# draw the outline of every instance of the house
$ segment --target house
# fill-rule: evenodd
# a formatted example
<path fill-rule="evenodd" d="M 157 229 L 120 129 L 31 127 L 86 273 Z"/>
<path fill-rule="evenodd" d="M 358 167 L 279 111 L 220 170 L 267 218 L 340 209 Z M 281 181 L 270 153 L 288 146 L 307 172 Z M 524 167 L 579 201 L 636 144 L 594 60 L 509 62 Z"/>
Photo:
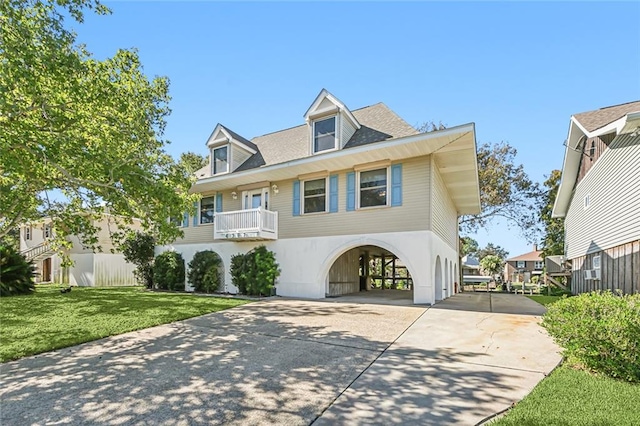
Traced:
<path fill-rule="evenodd" d="M 503 272 L 505 281 L 518 282 L 531 282 L 531 279 L 535 276 L 542 277 L 544 266 L 544 260 L 542 257 L 542 251 L 538 249 L 535 243 L 532 251 L 515 257 L 510 258 L 505 261 L 505 266 Z"/>
<path fill-rule="evenodd" d="M 478 259 L 469 255 L 466 255 L 461 258 L 462 270 L 462 280 L 465 285 L 472 285 L 484 283 L 488 283 L 492 281 L 492 277 L 488 276 L 484 276 L 481 272 L 481 270 Z"/>
<path fill-rule="evenodd" d="M 571 265 L 571 289 L 574 294 L 596 290 L 619 290 L 626 294 L 640 293 L 640 100 L 571 116 L 560 185 L 553 209 L 553 217 L 565 217 L 565 258 Z"/>
<path fill-rule="evenodd" d="M 322 90 L 304 113 L 304 122 L 300 125 L 249 139 L 221 124 L 216 126 L 206 142 L 211 163 L 199 171 L 191 191 L 202 195 L 196 214 L 183 220 L 184 237 L 156 251 L 177 250 L 188 263 L 197 251 L 212 250 L 220 255 L 224 266 L 223 291 L 235 292 L 229 273 L 230 257 L 263 244 L 275 253 L 282 271 L 275 288 L 278 295 L 311 298 L 333 297 L 371 288 L 372 272 L 368 269 L 372 259 L 382 261 L 384 271 L 392 270 L 387 266 L 398 260 L 410 277 L 414 303 L 433 303 L 451 295 L 458 275 L 458 216 L 480 212 L 475 134 L 474 123 L 421 134 L 382 103 L 352 110 L 328 91 Z"/>
<path fill-rule="evenodd" d="M 20 251 L 26 258 L 34 263 L 36 267 L 36 282 L 44 282 L 63 283 L 75 286 L 123 286 L 138 285 L 134 276 L 135 265 L 125 261 L 122 253 L 110 252 L 115 248 L 110 237 L 109 230 L 115 230 L 116 226 L 109 214 L 105 214 L 98 220 L 94 220 L 92 225 L 98 228 L 98 243 L 103 251 L 95 252 L 89 248 L 85 248 L 78 237 L 74 236 L 68 238 L 72 244 L 66 253 L 74 265 L 66 267 L 62 267 L 62 258 L 48 242 L 54 233 L 50 219 L 20 225 Z M 135 221 L 131 228 L 139 228 L 139 222 Z"/>

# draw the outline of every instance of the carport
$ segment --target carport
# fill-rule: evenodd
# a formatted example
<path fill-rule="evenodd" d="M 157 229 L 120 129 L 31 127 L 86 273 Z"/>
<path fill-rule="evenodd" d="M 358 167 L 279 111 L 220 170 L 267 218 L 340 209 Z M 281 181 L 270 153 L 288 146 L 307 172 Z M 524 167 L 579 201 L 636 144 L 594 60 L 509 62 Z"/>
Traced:
<path fill-rule="evenodd" d="M 364 245 L 347 250 L 335 260 L 330 269 L 327 279 L 326 297 L 335 297 L 358 294 L 365 292 L 370 293 L 368 299 L 375 298 L 406 299 L 413 302 L 413 280 L 407 266 L 392 251 L 373 245 Z"/>

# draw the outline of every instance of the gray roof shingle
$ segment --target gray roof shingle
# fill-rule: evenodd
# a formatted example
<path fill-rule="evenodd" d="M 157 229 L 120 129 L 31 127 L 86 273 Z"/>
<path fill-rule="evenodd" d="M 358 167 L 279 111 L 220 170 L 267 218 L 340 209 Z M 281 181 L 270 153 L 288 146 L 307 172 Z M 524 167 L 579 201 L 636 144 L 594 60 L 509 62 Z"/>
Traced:
<path fill-rule="evenodd" d="M 606 107 L 597 110 L 574 114 L 574 118 L 589 132 L 591 132 L 609 124 L 629 113 L 640 111 L 640 101 L 634 101 L 628 103 Z"/>

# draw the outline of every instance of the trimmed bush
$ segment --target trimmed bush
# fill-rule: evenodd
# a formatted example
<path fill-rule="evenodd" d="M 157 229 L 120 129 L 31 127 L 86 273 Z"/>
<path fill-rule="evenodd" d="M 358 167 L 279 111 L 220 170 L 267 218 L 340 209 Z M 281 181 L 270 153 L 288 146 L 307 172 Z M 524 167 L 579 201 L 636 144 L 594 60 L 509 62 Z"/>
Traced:
<path fill-rule="evenodd" d="M 153 268 L 153 281 L 156 289 L 184 291 L 185 285 L 185 263 L 181 254 L 173 251 L 166 251 L 156 257 Z"/>
<path fill-rule="evenodd" d="M 262 245 L 245 254 L 239 254 L 232 256 L 230 272 L 234 285 L 238 288 L 240 293 L 251 295 L 270 295 L 276 280 L 280 273 L 279 266 L 275 259 L 275 254 Z"/>
<path fill-rule="evenodd" d="M 14 247 L 6 246 L 0 246 L 0 296 L 7 296 L 31 293 L 35 288 L 34 276 L 35 274 L 35 268 L 33 264 L 27 261 L 25 257 L 17 251 Z"/>
<path fill-rule="evenodd" d="M 559 345 L 563 347 L 563 354 L 569 362 L 612 377 L 631 382 L 640 382 L 640 294 L 622 296 L 607 292 L 591 292 L 568 298 L 564 298 L 549 307 L 542 324 Z"/>
<path fill-rule="evenodd" d="M 153 288 L 153 265 L 155 246 L 155 240 L 153 236 L 140 232 L 135 232 L 127 237 L 122 245 L 121 249 L 126 261 L 134 264 L 136 267 L 134 274 L 139 284 L 143 285 L 148 288 Z"/>
<path fill-rule="evenodd" d="M 222 281 L 219 269 L 222 264 L 222 260 L 218 254 L 210 250 L 196 252 L 193 258 L 188 265 L 189 270 L 188 275 L 188 282 L 194 287 L 195 291 L 209 293 L 218 291 Z"/>

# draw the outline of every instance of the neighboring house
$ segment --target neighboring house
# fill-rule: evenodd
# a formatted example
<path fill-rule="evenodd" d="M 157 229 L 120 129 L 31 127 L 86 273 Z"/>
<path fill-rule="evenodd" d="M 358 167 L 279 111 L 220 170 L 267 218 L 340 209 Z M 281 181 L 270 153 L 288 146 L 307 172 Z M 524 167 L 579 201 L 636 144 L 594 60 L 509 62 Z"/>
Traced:
<path fill-rule="evenodd" d="M 560 185 L 553 209 L 553 217 L 565 217 L 565 257 L 571 264 L 571 289 L 575 294 L 595 290 L 619 290 L 627 294 L 640 293 L 640 100 L 574 115 L 570 119 L 569 130 Z"/>
<path fill-rule="evenodd" d="M 63 267 L 61 258 L 50 245 L 48 241 L 52 236 L 51 220 L 46 220 L 20 225 L 20 250 L 28 260 L 33 261 L 36 267 L 36 282 L 45 282 L 64 283 L 75 286 L 125 286 L 137 284 L 133 272 L 136 266 L 125 261 L 123 255 L 119 253 L 111 253 L 111 249 L 115 249 L 109 235 L 109 229 L 115 230 L 116 225 L 110 221 L 109 215 L 104 214 L 102 219 L 93 223 L 99 230 L 98 235 L 98 243 L 103 251 L 94 253 L 91 249 L 85 248 L 77 237 L 68 237 L 73 246 L 66 252 L 74 265 L 67 267 Z M 137 226 L 135 220 L 133 227 Z"/>
<path fill-rule="evenodd" d="M 532 251 L 506 260 L 504 270 L 503 272 L 505 281 L 518 282 L 530 282 L 534 276 L 539 276 L 541 280 L 544 268 L 544 261 L 542 257 L 542 251 L 538 250 L 537 245 L 534 243 Z"/>
<path fill-rule="evenodd" d="M 196 173 L 198 179 L 191 190 L 202 195 L 196 215 L 183 220 L 184 237 L 156 251 L 177 250 L 189 262 L 197 251 L 212 249 L 221 256 L 224 266 L 223 290 L 234 292 L 229 272 L 230 256 L 264 244 L 275 253 L 282 272 L 276 285 L 278 295 L 300 297 L 321 298 L 356 292 L 370 287 L 369 259 L 380 259 L 386 264 L 398 258 L 411 276 L 414 303 L 431 303 L 452 295 L 458 273 L 458 217 L 463 214 L 474 214 L 480 211 L 474 123 L 428 133 L 420 133 L 381 103 L 351 111 L 331 93 L 323 89 L 305 113 L 303 124 L 248 140 L 223 125 L 217 124 L 206 144 L 210 151 L 210 164 Z"/>
<path fill-rule="evenodd" d="M 492 278 L 488 276 L 484 276 L 481 271 L 478 259 L 468 255 L 461 257 L 462 266 L 463 282 L 466 284 L 475 284 L 486 283 L 490 282 Z"/>

